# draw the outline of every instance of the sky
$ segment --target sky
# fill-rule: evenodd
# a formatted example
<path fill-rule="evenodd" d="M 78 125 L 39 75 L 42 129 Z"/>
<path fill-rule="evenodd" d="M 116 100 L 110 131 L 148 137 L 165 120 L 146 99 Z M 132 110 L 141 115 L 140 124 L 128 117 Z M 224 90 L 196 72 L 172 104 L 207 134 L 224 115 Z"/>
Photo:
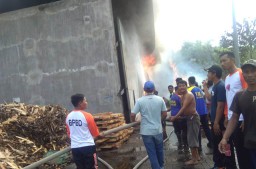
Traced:
<path fill-rule="evenodd" d="M 157 40 L 157 44 L 166 49 L 171 49 L 177 51 L 181 46 L 184 41 L 188 41 L 192 42 L 198 40 L 205 42 L 210 41 L 213 45 L 217 45 L 221 36 L 225 31 L 232 30 L 232 0 L 166 0 L 155 0 L 156 5 L 155 12 L 155 27 Z M 238 22 L 240 22 L 245 18 L 256 18 L 256 14 L 255 10 L 256 2 L 255 0 L 234 0 L 235 2 L 236 17 Z"/>
<path fill-rule="evenodd" d="M 208 42 L 215 46 L 217 46 L 222 35 L 227 31 L 232 31 L 232 0 L 154 0 L 155 25 L 156 41 L 156 47 L 160 50 L 161 63 L 156 66 L 149 72 L 150 78 L 155 82 L 160 95 L 164 96 L 168 95 L 166 84 L 171 84 L 175 85 L 175 81 L 176 76 L 184 78 L 186 81 L 189 76 L 195 76 L 197 81 L 200 83 L 206 78 L 206 73 L 200 65 L 191 64 L 187 61 L 183 61 L 182 58 L 175 58 L 174 53 L 179 50 L 185 41 L 193 42 L 197 41 Z M 256 18 L 255 5 L 256 7 L 256 0 L 235 0 L 236 17 L 237 21 L 241 23 L 244 18 Z"/>

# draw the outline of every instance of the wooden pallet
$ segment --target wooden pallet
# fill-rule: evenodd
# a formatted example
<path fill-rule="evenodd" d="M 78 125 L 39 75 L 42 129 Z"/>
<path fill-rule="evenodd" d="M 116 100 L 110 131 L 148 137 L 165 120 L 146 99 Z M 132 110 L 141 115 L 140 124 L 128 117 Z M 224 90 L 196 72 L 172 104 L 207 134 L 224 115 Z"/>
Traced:
<path fill-rule="evenodd" d="M 123 143 L 123 142 L 127 141 L 133 131 L 133 127 L 130 128 L 105 136 L 105 138 L 101 139 L 96 141 L 97 147 L 97 149 L 102 150 L 115 149 L 120 147 Z M 96 123 L 100 131 L 104 131 L 118 127 L 124 125 L 125 123 L 124 117 L 122 113 L 118 113 L 107 112 L 103 113 L 93 114 Z"/>
<path fill-rule="evenodd" d="M 104 145 L 100 146 L 99 147 L 100 150 L 106 150 L 120 148 L 123 143 L 129 139 L 130 135 L 126 135 L 126 136 L 122 138 L 122 139 L 115 142 L 106 142 Z"/>
<path fill-rule="evenodd" d="M 128 134 L 132 134 L 134 130 L 134 128 L 132 127 L 127 129 L 128 130 Z"/>
<path fill-rule="evenodd" d="M 123 122 L 121 123 L 125 123 L 125 121 L 123 120 L 115 119 L 111 119 L 113 120 L 101 121 L 96 121 L 97 126 L 101 127 L 102 126 L 108 126 L 114 124 L 119 123 Z"/>
<path fill-rule="evenodd" d="M 124 117 L 122 113 L 117 113 L 107 112 L 105 113 L 101 113 L 95 114 L 93 115 L 94 119 L 97 123 L 97 121 L 102 121 L 116 119 L 124 120 Z"/>
<path fill-rule="evenodd" d="M 124 130 L 114 133 L 111 134 L 106 136 L 108 138 L 113 138 L 118 137 L 123 135 L 127 135 L 128 133 L 128 129 L 124 129 Z"/>
<path fill-rule="evenodd" d="M 121 147 L 122 143 L 120 142 L 112 144 L 101 146 L 98 148 L 101 150 L 107 150 L 112 149 L 116 149 L 120 147 Z"/>
<path fill-rule="evenodd" d="M 124 122 L 118 122 L 120 123 L 116 123 L 104 126 L 98 126 L 98 128 L 102 131 L 111 129 L 121 126 L 125 124 Z"/>
<path fill-rule="evenodd" d="M 96 140 L 96 144 L 98 145 L 103 143 L 107 141 L 108 140 L 110 139 L 108 138 L 101 138 L 103 139 Z"/>

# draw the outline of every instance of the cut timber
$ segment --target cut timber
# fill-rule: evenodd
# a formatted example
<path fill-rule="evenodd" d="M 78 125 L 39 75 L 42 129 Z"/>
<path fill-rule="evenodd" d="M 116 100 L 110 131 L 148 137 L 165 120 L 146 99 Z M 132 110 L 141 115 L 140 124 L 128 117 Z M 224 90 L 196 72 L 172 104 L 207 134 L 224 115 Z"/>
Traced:
<path fill-rule="evenodd" d="M 111 116 L 106 115 L 104 116 L 94 116 L 94 120 L 96 121 L 109 120 L 111 119 Z"/>
<path fill-rule="evenodd" d="M 116 133 L 112 133 L 112 134 L 105 136 L 108 138 L 115 138 L 120 136 L 125 135 L 128 133 L 128 130 L 126 129 L 123 130 Z"/>
<path fill-rule="evenodd" d="M 125 136 L 121 139 L 115 142 L 108 142 L 111 140 L 109 140 L 103 145 L 99 146 L 99 149 L 103 150 L 114 149 L 119 148 L 123 143 L 129 139 L 130 135 L 127 135 Z"/>
<path fill-rule="evenodd" d="M 119 126 L 121 126 L 125 124 L 124 122 L 118 122 L 120 123 L 115 123 L 110 125 L 104 126 L 99 126 L 97 127 L 101 130 L 107 130 L 115 128 Z"/>
<path fill-rule="evenodd" d="M 96 141 L 97 146 L 98 145 L 103 143 L 109 140 L 109 138 L 103 138 Z"/>
<path fill-rule="evenodd" d="M 115 113 L 110 115 L 114 118 L 124 117 L 123 116 L 123 114 L 121 113 Z"/>
<path fill-rule="evenodd" d="M 100 126 L 114 124 L 112 123 L 125 122 L 124 119 L 109 119 L 111 120 L 101 121 L 96 121 L 96 124 Z"/>
<path fill-rule="evenodd" d="M 96 142 L 98 151 L 99 150 L 105 150 L 119 148 L 122 144 L 124 142 L 128 139 L 133 131 L 133 130 L 132 126 L 131 128 L 122 130 L 118 132 L 105 136 L 105 138 L 97 140 Z M 104 131 L 115 128 L 121 126 L 125 124 L 123 113 L 117 113 L 108 112 L 104 113 L 93 114 L 96 123 L 100 131 Z"/>
<path fill-rule="evenodd" d="M 98 122 L 96 121 L 110 120 L 118 118 L 118 119 L 121 118 L 119 119 L 124 119 L 124 118 L 122 113 L 116 113 L 109 112 L 105 113 L 101 113 L 95 114 L 93 116 L 95 121 Z"/>

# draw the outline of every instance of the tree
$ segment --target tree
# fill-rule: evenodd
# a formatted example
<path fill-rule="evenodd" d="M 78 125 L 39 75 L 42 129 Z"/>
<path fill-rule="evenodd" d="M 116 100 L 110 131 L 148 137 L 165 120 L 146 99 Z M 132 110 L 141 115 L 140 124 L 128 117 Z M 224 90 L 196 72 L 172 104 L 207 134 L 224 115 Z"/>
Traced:
<path fill-rule="evenodd" d="M 244 19 L 242 24 L 238 23 L 237 24 L 238 41 L 239 45 L 240 56 L 242 63 L 249 59 L 256 59 L 256 19 L 250 20 L 248 20 Z M 225 32 L 225 34 L 221 37 L 220 44 L 221 47 L 224 48 L 231 50 L 233 50 L 233 32 Z"/>
<path fill-rule="evenodd" d="M 205 43 L 203 43 L 200 41 L 196 41 L 195 43 L 189 42 L 184 42 L 182 47 L 180 51 L 179 50 L 179 54 L 183 59 L 183 60 L 188 62 L 195 63 L 202 66 L 203 67 L 209 67 L 210 64 L 213 64 L 218 62 L 218 57 L 217 59 L 218 54 L 216 48 L 212 47 L 212 46 L 209 42 Z"/>

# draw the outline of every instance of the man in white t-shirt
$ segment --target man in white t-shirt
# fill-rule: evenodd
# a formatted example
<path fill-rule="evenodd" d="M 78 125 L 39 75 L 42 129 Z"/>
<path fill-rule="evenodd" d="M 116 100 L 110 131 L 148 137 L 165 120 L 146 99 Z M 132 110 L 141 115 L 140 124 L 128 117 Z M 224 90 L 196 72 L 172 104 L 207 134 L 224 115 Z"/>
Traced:
<path fill-rule="evenodd" d="M 66 118 L 66 125 L 68 136 L 70 137 L 71 141 L 71 149 L 73 157 L 73 159 L 77 167 L 77 169 L 98 169 L 96 150 L 94 139 L 101 137 L 97 126 L 92 115 L 89 113 L 84 111 L 87 107 L 87 101 L 84 95 L 82 94 L 76 94 L 71 96 L 71 101 L 74 107 L 74 110 L 69 113 Z"/>
<path fill-rule="evenodd" d="M 227 108 L 225 112 L 226 112 L 225 116 L 228 121 L 230 120 L 233 113 L 230 109 L 233 99 L 236 93 L 242 89 L 246 88 L 248 86 L 247 85 L 242 74 L 242 73 L 241 69 L 236 67 L 235 62 L 235 57 L 233 53 L 231 52 L 225 52 L 220 55 L 220 62 L 223 69 L 228 71 L 228 73 L 229 73 L 225 79 L 226 96 L 227 102 L 226 108 Z M 251 168 L 249 159 L 250 161 L 249 151 L 245 148 L 244 147 L 244 143 L 243 138 L 244 140 L 243 129 L 243 117 L 241 113 L 239 120 L 236 130 L 235 130 L 233 135 L 234 136 L 229 139 L 233 139 L 233 142 L 236 149 L 236 152 L 238 160 L 239 168 L 242 169 L 249 169 Z"/>

